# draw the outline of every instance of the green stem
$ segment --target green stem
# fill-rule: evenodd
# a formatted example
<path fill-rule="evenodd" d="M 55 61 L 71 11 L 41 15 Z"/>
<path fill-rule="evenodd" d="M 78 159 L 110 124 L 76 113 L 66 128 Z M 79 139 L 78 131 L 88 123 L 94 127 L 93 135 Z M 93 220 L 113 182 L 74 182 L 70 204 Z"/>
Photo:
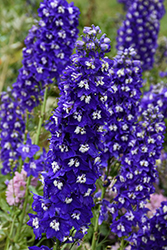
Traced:
<path fill-rule="evenodd" d="M 29 187 L 31 182 L 31 178 L 33 177 L 29 176 L 27 179 L 27 183 L 26 187 L 25 198 L 23 206 L 23 208 L 20 219 L 20 223 L 19 223 L 15 237 L 15 242 L 17 242 L 20 234 L 23 223 L 23 221 L 24 219 L 27 206 L 29 194 Z M 43 121 L 44 114 L 45 112 L 46 104 L 47 94 L 48 86 L 46 86 L 45 89 L 45 91 L 43 103 L 41 107 L 41 115 L 39 121 L 35 143 L 37 145 L 39 141 L 39 138 L 40 134 Z"/>
<path fill-rule="evenodd" d="M 35 142 L 36 145 L 38 145 L 39 139 L 40 134 L 42 125 L 45 112 L 47 98 L 47 94 L 48 86 L 46 86 L 45 89 L 44 97 L 43 104 L 41 107 L 41 113 L 38 125 L 37 134 Z"/>
<path fill-rule="evenodd" d="M 55 250 L 60 250 L 60 242 L 57 238 L 56 243 L 55 248 L 56 246 Z M 54 249 L 54 248 L 53 247 L 53 249 Z"/>
<path fill-rule="evenodd" d="M 9 245 L 10 239 L 11 238 L 13 234 L 13 230 L 16 217 L 16 215 L 15 213 L 13 220 L 11 228 L 9 235 L 9 237 L 7 237 L 5 248 L 4 250 L 8 250 L 9 249 Z"/>
<path fill-rule="evenodd" d="M 93 237 L 92 242 L 92 246 L 91 250 L 95 250 L 96 246 L 96 242 L 98 231 L 98 225 L 99 227 L 98 223 L 100 210 L 100 205 L 99 205 L 95 220 L 95 224 Z M 105 192 L 106 188 L 104 187 L 102 187 L 101 201 L 102 201 L 105 195 Z"/>
<path fill-rule="evenodd" d="M 38 246 L 43 242 L 43 241 L 47 239 L 46 237 L 42 237 L 42 239 L 35 245 Z"/>
<path fill-rule="evenodd" d="M 124 250 L 124 239 L 122 239 L 121 242 L 120 250 Z"/>
<path fill-rule="evenodd" d="M 55 245 L 54 243 L 53 250 L 60 250 L 60 242 L 57 238 L 56 243 Z M 63 247 L 63 249 L 64 249 L 64 248 Z"/>

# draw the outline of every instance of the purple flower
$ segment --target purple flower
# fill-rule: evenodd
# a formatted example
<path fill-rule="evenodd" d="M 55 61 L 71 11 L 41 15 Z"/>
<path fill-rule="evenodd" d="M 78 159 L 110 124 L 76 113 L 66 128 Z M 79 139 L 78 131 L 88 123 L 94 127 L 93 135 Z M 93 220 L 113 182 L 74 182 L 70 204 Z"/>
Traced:
<path fill-rule="evenodd" d="M 161 77 L 164 78 L 162 77 L 167 77 L 167 72 L 161 72 L 159 73 L 160 77 Z"/>
<path fill-rule="evenodd" d="M 166 238 L 167 232 L 167 225 L 166 221 L 167 217 L 167 203 L 166 201 L 161 203 L 161 207 L 160 208 L 156 210 L 156 214 L 151 218 L 143 217 L 143 222 L 142 226 L 138 232 L 128 239 L 132 243 L 131 248 L 133 250 L 152 249 L 157 250 L 162 249 L 166 249 L 167 243 L 167 236 Z"/>
<path fill-rule="evenodd" d="M 58 107 L 51 118 L 50 131 L 52 135 L 50 142 L 50 148 L 46 162 L 46 173 L 44 173 L 44 193 L 43 198 L 35 196 L 35 204 L 41 204 L 41 199 L 45 201 L 49 201 L 46 209 L 40 208 L 36 205 L 33 209 L 37 212 L 37 215 L 31 215 L 29 225 L 34 227 L 34 232 L 37 237 L 41 237 L 41 233 L 45 232 L 48 238 L 57 237 L 60 241 L 64 241 L 64 237 L 70 235 L 70 231 L 73 226 L 76 230 L 74 237 L 81 238 L 86 232 L 90 219 L 93 215 L 91 209 L 94 205 L 91 195 L 95 190 L 95 183 L 100 174 L 99 166 L 103 167 L 107 164 L 100 161 L 100 154 L 102 146 L 101 135 L 104 133 L 102 127 L 109 117 L 109 113 L 106 108 L 107 100 L 105 96 L 109 88 L 111 80 L 109 72 L 110 65 L 112 65 L 112 61 L 104 57 L 104 52 L 109 50 L 109 39 L 104 36 L 97 40 L 97 34 L 101 32 L 99 27 L 84 28 L 85 36 L 81 37 L 83 42 L 76 43 L 77 52 L 72 57 L 71 65 L 67 67 L 59 85 L 61 92 L 61 96 L 59 100 Z M 38 219 L 39 227 L 41 230 L 39 235 L 36 229 L 33 225 L 34 216 Z M 101 44 L 106 45 L 101 51 Z"/>
<path fill-rule="evenodd" d="M 1 119 L 0 123 L 1 135 L 0 134 L 1 140 L 1 158 L 2 164 L 3 166 L 1 170 L 2 174 L 6 174 L 17 168 L 18 164 L 17 161 L 20 155 L 18 151 L 17 150 L 19 147 L 24 138 L 25 127 L 24 118 L 24 112 L 22 109 L 14 99 L 13 96 L 13 92 L 9 87 L 7 91 L 8 92 L 2 92 L 1 95 L 1 102 L 0 119 Z"/>
<path fill-rule="evenodd" d="M 39 104 L 39 99 L 43 94 L 43 90 L 46 84 L 53 83 L 53 80 L 58 81 L 61 74 L 68 62 L 73 50 L 75 42 L 78 36 L 78 28 L 77 30 L 79 12 L 78 8 L 73 5 L 73 3 L 68 3 L 64 0 L 51 0 L 53 1 L 44 0 L 40 5 L 38 12 L 39 16 L 42 19 L 38 22 L 37 26 L 33 26 L 30 30 L 25 42 L 26 47 L 23 50 L 23 66 L 20 70 L 16 83 L 13 84 L 15 96 L 20 104 L 22 106 L 30 111 Z"/>
<path fill-rule="evenodd" d="M 160 112 L 163 114 L 164 118 L 167 118 L 167 84 L 162 81 L 161 82 L 156 84 L 157 85 L 151 85 L 149 91 L 144 93 L 143 97 L 141 101 L 141 105 L 143 109 L 147 109 L 148 106 L 153 106 L 151 105 L 158 106 Z"/>
<path fill-rule="evenodd" d="M 108 154 L 108 159 L 114 157 L 118 158 L 126 149 L 128 144 L 132 138 L 130 130 L 131 131 L 137 120 L 137 115 L 139 108 L 139 101 L 141 93 L 140 89 L 142 85 L 142 81 L 141 66 L 139 61 L 134 59 L 136 53 L 133 48 L 129 48 L 124 51 L 119 51 L 117 56 L 114 58 L 114 62 L 113 66 L 111 70 L 112 77 L 111 78 L 111 84 L 109 88 L 109 93 L 107 102 L 110 115 L 109 121 L 105 127 L 106 131 L 104 138 L 105 154 Z"/>
<path fill-rule="evenodd" d="M 142 121 L 138 122 L 131 131 L 132 135 L 131 140 L 128 145 L 121 160 L 121 167 L 119 175 L 117 177 L 117 181 L 113 188 L 117 191 L 117 195 L 114 200 L 116 204 L 114 204 L 114 211 L 118 210 L 125 209 L 125 213 L 120 220 L 115 220 L 115 215 L 113 218 L 113 223 L 111 226 L 112 231 L 117 232 L 116 230 L 118 222 L 122 220 L 126 220 L 128 224 L 131 224 L 131 227 L 127 227 L 123 235 L 128 235 L 131 231 L 133 226 L 142 226 L 142 216 L 149 210 L 145 207 L 146 199 L 150 199 L 150 194 L 155 191 L 153 185 L 156 179 L 157 174 L 155 165 L 157 159 L 159 159 L 163 141 L 164 136 L 163 135 L 165 127 L 163 121 L 163 117 L 158 108 L 159 107 L 149 106 L 148 104 L 147 110 L 141 108 Z M 129 217 L 127 217 L 129 213 L 133 214 Z M 135 206 L 135 210 L 133 209 Z"/>
<path fill-rule="evenodd" d="M 35 177 L 38 177 L 39 173 L 42 172 L 43 168 L 43 164 L 41 162 L 39 158 L 39 160 L 35 160 L 32 158 L 29 163 L 24 163 L 24 169 L 27 173 L 27 176 L 30 176 L 31 175 Z"/>
<path fill-rule="evenodd" d="M 155 0 L 146 1 L 142 0 L 142 1 L 135 0 L 128 10 L 125 21 L 122 24 L 118 31 L 117 42 L 117 49 L 122 50 L 126 48 L 132 47 L 137 51 L 136 59 L 139 59 L 141 61 L 143 70 L 150 70 L 153 66 L 154 60 L 154 56 L 157 46 L 157 39 L 159 31 L 160 24 L 160 20 L 165 13 L 164 5 L 163 4 L 164 0 L 154 1 Z"/>
<path fill-rule="evenodd" d="M 28 158 L 32 158 L 36 153 L 38 150 L 39 152 L 40 147 L 37 145 L 32 144 L 31 140 L 29 138 L 25 144 L 21 144 L 17 150 L 20 154 L 23 160 L 24 161 L 28 156 Z"/>
<path fill-rule="evenodd" d="M 29 247 L 29 250 L 52 250 L 48 247 L 43 245 L 40 247 L 35 246 Z"/>

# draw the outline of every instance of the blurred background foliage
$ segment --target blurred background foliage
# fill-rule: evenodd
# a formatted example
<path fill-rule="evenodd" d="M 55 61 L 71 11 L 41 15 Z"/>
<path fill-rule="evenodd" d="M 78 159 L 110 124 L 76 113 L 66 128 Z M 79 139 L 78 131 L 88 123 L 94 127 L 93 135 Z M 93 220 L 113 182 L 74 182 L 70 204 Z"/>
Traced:
<path fill-rule="evenodd" d="M 19 68 L 21 68 L 22 54 L 22 50 L 24 46 L 24 40 L 28 33 L 28 31 L 38 18 L 37 10 L 39 6 L 40 0 L 0 0 L 0 91 L 4 90 L 15 82 L 17 78 Z M 117 32 L 117 30 L 123 19 L 126 13 L 123 9 L 123 6 L 117 2 L 117 0 L 73 0 L 74 4 L 79 7 L 81 13 L 80 17 L 80 21 L 79 28 L 81 33 L 84 26 L 89 26 L 93 24 L 100 26 L 102 32 L 107 34 L 107 35 L 111 40 L 111 51 L 109 57 L 115 56 L 116 52 L 115 46 L 116 42 L 115 39 Z M 161 21 L 161 27 L 160 31 L 159 38 L 160 43 L 164 43 L 163 37 L 167 37 L 167 15 L 165 15 Z M 150 78 L 150 77 L 154 80 L 158 81 L 158 76 L 159 68 L 155 67 L 152 71 L 145 73 L 144 78 Z M 162 70 L 167 70 L 166 61 L 162 65 Z M 165 5 L 167 10 L 167 0 L 165 0 Z M 68 2 L 73 2 L 70 0 L 68 0 Z M 167 47 L 167 43 L 165 46 Z M 147 83 L 146 88 L 147 90 Z"/>

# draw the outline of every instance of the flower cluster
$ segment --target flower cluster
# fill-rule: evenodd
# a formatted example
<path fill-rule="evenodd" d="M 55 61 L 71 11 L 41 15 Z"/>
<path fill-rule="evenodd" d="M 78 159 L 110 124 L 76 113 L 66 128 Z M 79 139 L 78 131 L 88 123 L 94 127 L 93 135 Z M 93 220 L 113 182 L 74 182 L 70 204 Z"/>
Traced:
<path fill-rule="evenodd" d="M 8 174 L 11 170 L 11 166 L 17 166 L 16 164 L 19 157 L 19 152 L 17 149 L 24 139 L 25 125 L 25 109 L 30 111 L 39 104 L 39 99 L 43 94 L 43 90 L 45 85 L 53 82 L 53 78 L 58 79 L 63 70 L 68 62 L 73 50 L 76 39 L 77 39 L 78 31 L 77 27 L 78 23 L 79 10 L 72 3 L 68 4 L 65 0 L 58 0 L 48 1 L 44 0 L 39 9 L 39 16 L 41 19 L 38 24 L 38 26 L 34 26 L 30 29 L 29 34 L 25 40 L 26 48 L 23 49 L 23 66 L 20 70 L 16 83 L 13 84 L 13 88 L 11 91 L 11 98 L 8 93 L 4 93 L 0 96 L 3 103 L 1 106 L 1 130 L 2 128 L 1 137 L 1 159 L 3 162 L 2 174 Z"/>
<path fill-rule="evenodd" d="M 59 85 L 61 92 L 61 96 L 59 100 L 58 107 L 51 118 L 52 122 L 50 129 L 52 136 L 50 142 L 50 148 L 46 163 L 48 172 L 43 174 L 44 180 L 44 197 L 34 196 L 33 210 L 37 212 L 37 215 L 30 214 L 30 220 L 28 224 L 33 227 L 35 235 L 40 238 L 42 233 L 46 233 L 47 238 L 57 237 L 60 241 L 71 240 L 70 229 L 75 228 L 75 238 L 81 238 L 86 231 L 92 215 L 91 209 L 94 205 L 91 195 L 95 189 L 95 183 L 100 174 L 99 171 L 99 164 L 104 164 L 100 161 L 101 135 L 103 132 L 103 126 L 109 115 L 106 108 L 107 98 L 107 92 L 110 85 L 110 75 L 108 71 L 112 62 L 108 59 L 104 57 L 104 53 L 109 51 L 110 47 L 110 40 L 104 35 L 98 40 L 97 35 L 101 32 L 99 28 L 92 26 L 92 28 L 88 27 L 84 29 L 85 36 L 82 37 L 82 41 L 78 41 L 76 45 L 77 52 L 72 57 L 72 64 L 65 69 L 62 81 Z"/>
<path fill-rule="evenodd" d="M 165 0 L 140 0 L 142 1 L 135 0 L 131 6 L 128 10 L 125 21 L 123 22 L 121 26 L 118 30 L 117 43 L 117 49 L 121 49 L 128 48 L 131 46 L 135 49 L 137 53 L 136 58 L 141 61 L 143 70 L 148 70 L 152 68 L 154 61 L 154 56 L 157 46 L 157 38 L 159 31 L 160 24 L 160 20 L 165 12 L 163 1 Z"/>
<path fill-rule="evenodd" d="M 13 84 L 15 96 L 22 107 L 31 111 L 34 107 L 38 105 L 40 96 L 42 96 L 44 87 L 47 84 L 52 83 L 54 79 L 58 80 L 63 70 L 67 64 L 72 53 L 74 46 L 76 40 L 78 35 L 78 28 L 77 30 L 79 12 L 78 8 L 73 5 L 73 3 L 68 4 L 66 0 L 44 0 L 40 5 L 40 7 L 38 11 L 40 19 L 37 26 L 34 26 L 30 29 L 29 34 L 25 40 L 25 44 L 26 46 L 23 50 L 23 66 L 20 70 L 16 83 Z"/>
<path fill-rule="evenodd" d="M 17 161 L 20 155 L 18 151 L 17 150 L 20 145 L 21 141 L 22 143 L 24 139 L 25 126 L 24 121 L 24 112 L 18 104 L 18 103 L 14 101 L 13 94 L 13 92 L 9 87 L 7 92 L 2 92 L 1 95 L 1 103 L 2 101 L 0 112 L 0 116 L 1 120 L 0 124 L 1 134 L 1 161 L 3 162 L 3 166 L 1 170 L 2 174 L 5 174 L 9 173 L 13 168 L 13 172 L 17 167 Z"/>
<path fill-rule="evenodd" d="M 138 232 L 138 233 L 134 235 L 131 239 L 133 243 L 131 246 L 131 250 L 141 250 L 145 249 L 158 250 L 162 249 L 163 250 L 167 249 L 167 222 L 166 224 L 167 218 L 167 202 L 165 201 L 161 203 L 161 207 L 157 210 L 155 215 L 150 219 L 146 217 L 144 219 L 142 227 Z"/>
<path fill-rule="evenodd" d="M 132 59 L 135 57 L 136 53 L 133 48 L 129 48 L 122 51 L 118 51 L 118 55 L 114 58 L 114 62 L 111 73 L 111 82 L 110 87 L 108 91 L 108 110 L 110 114 L 109 120 L 106 126 L 106 133 L 104 137 L 105 154 L 108 154 L 108 159 L 113 157 L 117 157 L 125 151 L 127 146 L 131 139 L 130 132 L 133 128 L 134 125 L 137 120 L 137 115 L 139 108 L 139 101 L 141 93 L 140 89 L 142 86 L 142 74 L 141 66 L 139 61 Z"/>
<path fill-rule="evenodd" d="M 148 108 L 146 107 L 150 104 L 151 105 L 158 106 L 160 111 L 164 116 L 164 118 L 167 118 L 167 84 L 163 82 L 160 82 L 155 85 L 151 85 L 150 90 L 148 92 L 144 93 L 143 97 L 141 101 L 141 105 L 143 109 Z"/>
<path fill-rule="evenodd" d="M 110 211 L 113 217 L 113 222 L 111 226 L 112 231 L 118 234 L 119 238 L 124 235 L 128 235 L 132 230 L 132 226 L 142 225 L 142 221 L 143 215 L 147 210 L 144 205 L 146 200 L 150 198 L 150 194 L 154 192 L 153 184 L 155 180 L 157 174 L 155 165 L 158 158 L 159 158 L 162 147 L 163 135 L 165 128 L 163 121 L 163 115 L 159 111 L 159 107 L 150 106 L 146 107 L 148 108 L 141 111 L 142 115 L 142 121 L 136 124 L 131 132 L 131 140 L 127 148 L 127 152 L 125 152 L 121 160 L 121 167 L 119 176 L 117 176 L 117 181 L 113 188 L 117 191 L 117 195 L 110 209 Z M 122 215 L 120 219 L 116 219 L 119 214 L 118 209 Z"/>
<path fill-rule="evenodd" d="M 9 205 L 22 205 L 24 200 L 26 187 L 26 179 L 27 175 L 25 171 L 23 170 L 22 169 L 21 173 L 17 172 L 16 170 L 15 175 L 9 182 L 8 181 L 6 195 L 6 199 Z M 32 179 L 31 184 L 32 186 L 36 186 L 37 184 L 37 178 L 35 179 L 36 178 Z"/>

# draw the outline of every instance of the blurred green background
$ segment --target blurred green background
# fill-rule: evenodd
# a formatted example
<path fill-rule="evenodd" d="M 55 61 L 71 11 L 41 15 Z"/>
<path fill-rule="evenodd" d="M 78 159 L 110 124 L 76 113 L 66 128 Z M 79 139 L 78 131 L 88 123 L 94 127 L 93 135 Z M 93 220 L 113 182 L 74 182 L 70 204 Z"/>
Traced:
<path fill-rule="evenodd" d="M 28 31 L 35 22 L 36 19 L 38 19 L 37 10 L 39 6 L 40 0 L 0 0 L 0 91 L 5 90 L 9 85 L 11 86 L 16 80 L 18 73 L 19 68 L 21 68 L 22 54 L 22 49 L 24 46 L 24 40 L 28 33 Z M 115 56 L 116 52 L 115 45 L 116 44 L 115 39 L 118 28 L 124 18 L 125 14 L 126 14 L 123 10 L 123 6 L 116 1 L 118 0 L 73 0 L 74 4 L 79 7 L 81 13 L 80 18 L 80 23 L 79 28 L 81 32 L 84 26 L 89 26 L 93 24 L 100 26 L 102 33 L 106 33 L 111 40 L 112 46 L 111 52 L 109 55 L 110 57 Z M 159 37 L 161 41 L 163 36 L 167 36 L 167 13 L 161 21 L 161 27 Z M 167 0 L 165 0 L 165 6 L 167 10 Z M 73 2 L 69 0 L 68 2 Z"/>

